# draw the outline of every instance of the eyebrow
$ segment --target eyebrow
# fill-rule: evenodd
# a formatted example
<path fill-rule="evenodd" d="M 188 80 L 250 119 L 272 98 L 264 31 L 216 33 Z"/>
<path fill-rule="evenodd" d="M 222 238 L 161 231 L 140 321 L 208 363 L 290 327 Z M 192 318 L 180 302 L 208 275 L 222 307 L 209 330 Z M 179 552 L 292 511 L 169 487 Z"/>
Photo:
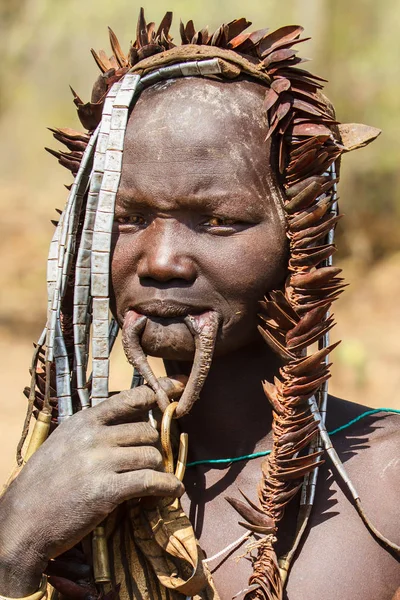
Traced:
<path fill-rule="evenodd" d="M 153 202 L 141 197 L 135 197 L 134 191 L 120 190 L 117 196 L 117 206 L 126 210 L 132 210 L 133 207 L 144 210 L 153 210 L 156 208 L 172 213 L 181 210 L 188 210 L 199 213 L 208 213 L 211 209 L 213 213 L 222 213 L 227 212 L 229 204 L 229 213 L 234 214 L 236 206 L 242 216 L 244 210 L 247 217 L 259 218 L 264 214 L 260 200 L 252 195 L 249 190 L 248 194 L 237 194 L 236 202 L 232 203 L 232 194 L 227 193 L 215 195 L 208 193 L 205 191 L 197 194 L 191 197 L 171 199 L 171 202 L 165 201 L 165 208 L 162 207 L 163 201 L 159 200 L 159 206 Z M 172 208 L 166 205 L 175 204 Z"/>

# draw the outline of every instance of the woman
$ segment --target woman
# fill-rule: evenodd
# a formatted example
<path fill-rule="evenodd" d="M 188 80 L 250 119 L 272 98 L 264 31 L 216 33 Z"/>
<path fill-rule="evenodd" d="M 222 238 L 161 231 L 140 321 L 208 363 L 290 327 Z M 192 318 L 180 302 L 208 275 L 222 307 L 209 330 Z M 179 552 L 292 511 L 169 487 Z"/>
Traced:
<path fill-rule="evenodd" d="M 30 400 L 40 410 L 33 439 L 24 457 L 27 463 L 2 497 L 0 592 L 9 597 L 43 597 L 47 584 L 45 570 L 54 589 L 69 597 L 117 594 L 122 598 L 284 598 L 392 598 L 399 584 L 396 557 L 400 548 L 384 536 L 395 536 L 393 517 L 396 493 L 393 475 L 396 440 L 395 415 L 365 420 L 336 438 L 341 461 L 349 459 L 350 480 L 326 433 L 364 414 L 365 408 L 332 398 L 325 426 L 329 346 L 327 336 L 334 322 L 329 309 L 344 287 L 339 270 L 331 266 L 336 210 L 336 184 L 341 154 L 371 141 L 379 132 L 362 126 L 339 127 L 318 79 L 301 69 L 293 45 L 300 41 L 301 27 L 291 26 L 272 32 L 243 33 L 249 24 L 244 18 L 231 22 L 210 36 L 206 30 L 195 32 L 192 21 L 181 27 L 182 46 L 175 48 L 169 35 L 172 14 L 168 13 L 157 31 L 140 14 L 137 39 L 126 57 L 111 31 L 112 59 L 94 55 L 103 73 L 96 82 L 90 104 L 74 98 L 88 135 L 61 129 L 54 134 L 72 153 L 56 155 L 76 175 L 68 202 L 56 231 L 49 257 L 49 309 L 47 325 L 34 354 Z M 108 398 L 109 350 L 119 327 L 127 359 L 148 383 Z M 187 438 L 181 436 L 178 466 L 170 438 L 172 417 L 177 418 L 177 429 L 189 435 L 189 467 L 182 486 Z M 157 380 L 145 356 L 163 357 L 169 379 Z M 324 448 L 337 469 L 335 476 L 322 464 Z M 370 522 L 359 501 L 364 494 L 377 529 Z M 89 335 L 92 339 L 92 376 L 87 372 Z M 59 426 L 35 453 L 55 418 Z M 236 563 L 227 559 L 234 549 L 244 557 Z M 287 574 L 301 543 L 303 547 L 288 579 Z M 262 469 L 258 503 L 253 493 Z M 356 451 L 360 441 L 369 442 L 361 454 Z M 381 474 L 380 490 L 370 485 Z M 345 495 L 351 496 L 359 514 L 350 505 Z M 161 422 L 161 447 L 156 424 Z"/>

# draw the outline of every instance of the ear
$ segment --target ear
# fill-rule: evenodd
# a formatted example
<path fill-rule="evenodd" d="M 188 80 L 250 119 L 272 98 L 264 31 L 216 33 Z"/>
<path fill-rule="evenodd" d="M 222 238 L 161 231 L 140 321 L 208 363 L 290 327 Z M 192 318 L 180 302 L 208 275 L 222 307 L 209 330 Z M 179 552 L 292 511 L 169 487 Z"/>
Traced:
<path fill-rule="evenodd" d="M 375 140 L 380 134 L 382 130 L 362 124 L 352 123 L 347 124 L 341 124 L 338 126 L 342 143 L 344 147 L 343 152 L 349 152 L 363 147 Z"/>

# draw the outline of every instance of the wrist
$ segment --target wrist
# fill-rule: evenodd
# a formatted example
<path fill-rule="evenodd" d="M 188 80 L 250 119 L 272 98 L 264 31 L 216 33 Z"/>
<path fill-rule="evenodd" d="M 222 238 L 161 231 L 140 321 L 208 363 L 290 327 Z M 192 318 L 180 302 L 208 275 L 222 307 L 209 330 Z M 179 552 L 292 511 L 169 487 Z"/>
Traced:
<path fill-rule="evenodd" d="M 31 595 L 39 589 L 42 579 L 42 575 L 48 563 L 37 559 L 34 561 L 29 559 L 22 553 L 17 558 L 5 553 L 1 552 L 0 557 L 0 595 L 12 598 L 20 598 Z"/>
<path fill-rule="evenodd" d="M 0 600 L 43 600 L 43 598 L 47 598 L 47 575 L 42 575 L 40 582 L 40 584 L 35 591 L 28 595 L 18 598 L 14 596 L 10 596 L 0 595 Z"/>
<path fill-rule="evenodd" d="M 47 566 L 48 558 L 45 554 L 43 544 L 45 536 L 41 535 L 36 518 L 31 517 L 24 500 L 26 495 L 22 493 L 17 494 L 13 493 L 18 488 L 18 478 L 9 488 L 1 499 L 0 506 L 0 595 L 12 598 L 20 598 L 28 596 L 37 591 L 40 585 L 42 574 Z"/>
<path fill-rule="evenodd" d="M 12 527 L 13 518 L 8 518 L 5 525 L 4 520 L 0 520 L 0 595 L 6 596 L 12 598 L 19 598 L 30 595 L 36 591 L 40 586 L 42 574 L 47 567 L 48 559 L 36 549 L 36 544 L 40 535 L 36 534 L 36 540 L 30 535 L 23 532 L 24 528 L 21 522 L 19 527 Z"/>

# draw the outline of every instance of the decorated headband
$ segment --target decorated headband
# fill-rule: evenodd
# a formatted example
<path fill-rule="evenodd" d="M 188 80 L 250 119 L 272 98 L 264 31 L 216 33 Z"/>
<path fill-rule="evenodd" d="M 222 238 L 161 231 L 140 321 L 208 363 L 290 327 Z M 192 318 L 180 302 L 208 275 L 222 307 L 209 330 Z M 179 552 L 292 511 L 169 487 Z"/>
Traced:
<path fill-rule="evenodd" d="M 259 494 L 260 505 L 229 498 L 251 531 L 263 534 L 246 597 L 280 599 L 292 558 L 307 524 L 313 502 L 318 469 L 324 448 L 350 491 L 359 512 L 369 529 L 389 548 L 400 550 L 375 530 L 363 512 L 358 495 L 348 477 L 326 431 L 327 381 L 330 377 L 328 356 L 334 347 L 329 345 L 329 331 L 335 325 L 329 308 L 345 287 L 338 268 L 332 267 L 333 233 L 339 218 L 336 194 L 337 171 L 341 154 L 368 144 L 380 131 L 361 125 L 339 125 L 329 102 L 321 93 L 323 80 L 298 67 L 302 62 L 293 46 L 309 38 L 300 38 L 302 27 L 287 26 L 269 34 L 267 30 L 242 33 L 251 24 L 242 18 L 220 27 L 211 36 L 206 29 L 195 32 L 192 20 L 180 28 L 182 46 L 175 46 L 169 33 L 173 14 L 167 13 L 157 31 L 153 23 L 146 24 L 141 10 L 135 42 L 125 56 L 112 30 L 109 35 L 114 55 L 109 59 L 104 52 L 92 53 L 102 72 L 94 87 L 91 102 L 85 103 L 73 92 L 79 116 L 88 134 L 65 129 L 52 130 L 55 138 L 67 146 L 69 152 L 50 152 L 76 176 L 51 244 L 48 265 L 48 321 L 34 353 L 25 436 L 35 402 L 42 409 L 38 419 L 49 428 L 56 401 L 59 424 L 75 412 L 108 399 L 109 356 L 119 328 L 115 320 L 109 317 L 109 275 L 111 238 L 115 201 L 121 174 L 125 132 L 130 112 L 143 89 L 164 80 L 185 77 L 207 77 L 221 81 L 251 78 L 266 87 L 264 107 L 276 153 L 278 179 L 285 192 L 285 211 L 290 250 L 289 273 L 283 290 L 271 291 L 262 304 L 260 332 L 267 343 L 280 357 L 283 365 L 275 382 L 264 382 L 264 391 L 273 409 L 273 450 L 264 462 Z M 200 334 L 189 318 L 187 324 L 196 339 L 196 354 L 191 375 L 177 409 L 177 417 L 187 413 L 199 395 L 211 361 L 218 322 L 211 323 L 210 331 Z M 278 562 L 274 549 L 279 522 L 286 506 L 301 487 L 301 500 L 296 539 L 289 553 Z M 132 363 L 153 389 L 162 411 L 169 403 L 139 346 L 142 323 L 138 323 L 134 338 L 136 345 Z M 87 376 L 90 337 L 92 341 L 92 374 Z M 317 341 L 319 350 L 307 355 L 307 348 Z M 200 366 L 200 356 L 207 357 Z"/>

